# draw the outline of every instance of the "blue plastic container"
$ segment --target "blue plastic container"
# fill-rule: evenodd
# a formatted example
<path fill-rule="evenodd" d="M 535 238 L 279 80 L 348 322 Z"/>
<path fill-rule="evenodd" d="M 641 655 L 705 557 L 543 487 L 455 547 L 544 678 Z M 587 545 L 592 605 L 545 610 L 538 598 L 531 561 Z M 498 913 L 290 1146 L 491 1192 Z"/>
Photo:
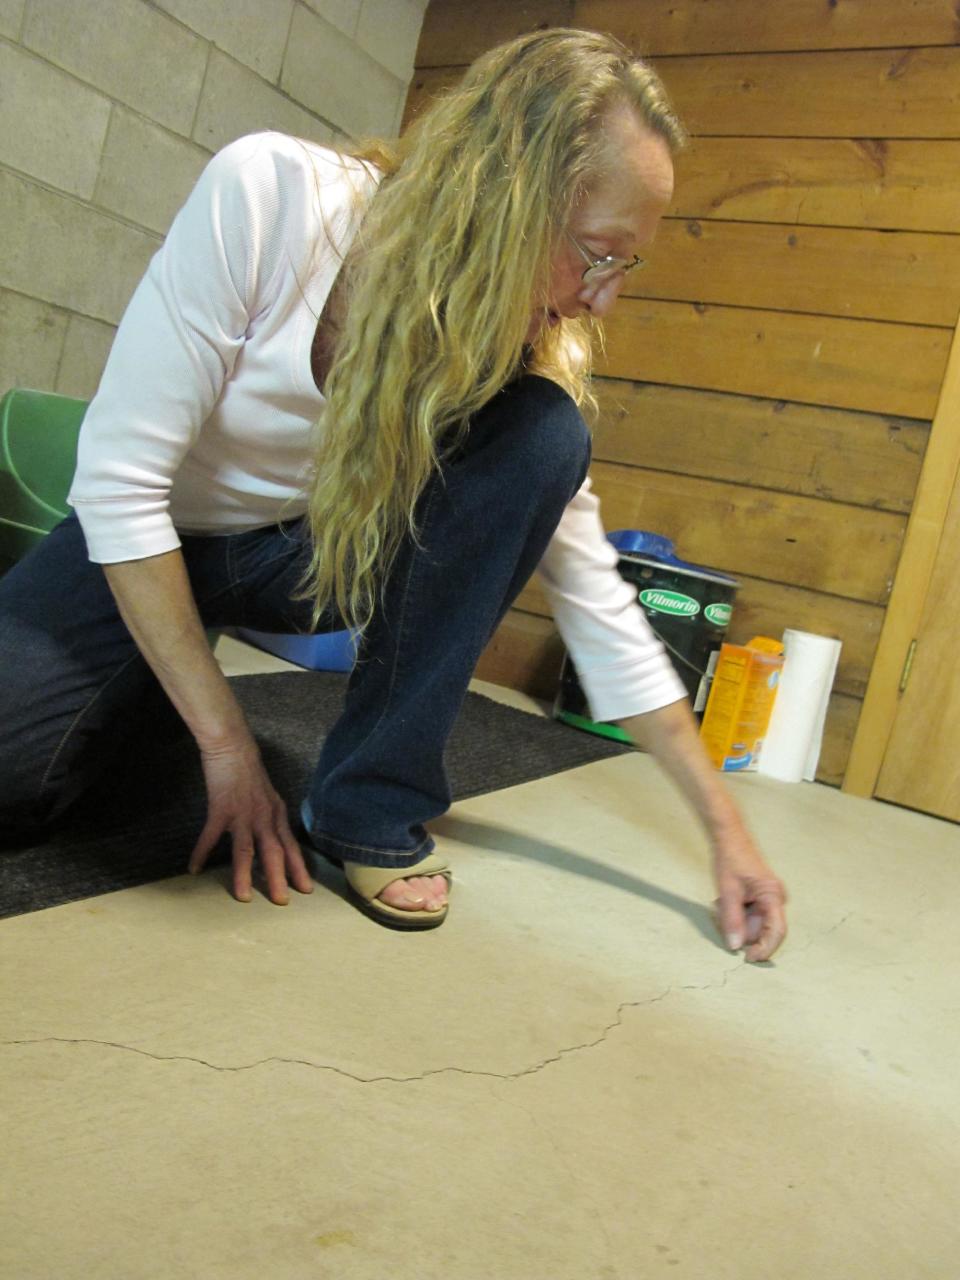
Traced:
<path fill-rule="evenodd" d="M 272 653 L 290 662 L 311 670 L 349 672 L 353 667 L 356 657 L 356 644 L 353 632 L 347 630 L 321 634 L 305 635 L 269 633 L 245 628 L 237 628 L 237 637 L 264 651 Z"/>

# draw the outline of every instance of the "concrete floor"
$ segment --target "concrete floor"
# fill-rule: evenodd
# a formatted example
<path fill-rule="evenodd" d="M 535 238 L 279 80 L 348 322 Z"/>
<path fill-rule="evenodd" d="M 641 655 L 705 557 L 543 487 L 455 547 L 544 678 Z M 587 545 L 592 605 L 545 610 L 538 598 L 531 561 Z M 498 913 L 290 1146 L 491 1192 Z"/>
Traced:
<path fill-rule="evenodd" d="M 710 920 L 711 887 L 701 835 L 650 759 L 631 755 L 459 804 L 436 829 L 456 858 L 455 908 L 442 930 L 402 937 L 365 920 L 340 897 L 333 873 L 287 908 L 232 902 L 222 872 L 129 890 L 4 922 L 0 932 L 0 1089 L 5 1103 L 0 1160 L 0 1275 L 11 1280 L 170 1280 L 434 1280 L 772 1280 L 953 1280 L 960 1275 L 960 1100 L 957 1076 L 960 828 L 814 785 L 738 776 L 730 781 L 791 894 L 791 937 L 773 965 L 752 968 L 719 947 Z"/>

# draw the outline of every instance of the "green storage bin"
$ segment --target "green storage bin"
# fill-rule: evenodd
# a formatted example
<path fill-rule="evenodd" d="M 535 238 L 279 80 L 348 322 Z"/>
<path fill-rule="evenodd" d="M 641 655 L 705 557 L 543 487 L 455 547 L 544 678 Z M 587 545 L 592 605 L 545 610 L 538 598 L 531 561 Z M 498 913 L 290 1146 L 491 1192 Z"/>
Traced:
<path fill-rule="evenodd" d="M 69 513 L 66 499 L 75 469 L 79 430 L 87 408 L 87 401 L 46 392 L 24 389 L 12 389 L 0 401 L 0 574 L 16 562 Z"/>

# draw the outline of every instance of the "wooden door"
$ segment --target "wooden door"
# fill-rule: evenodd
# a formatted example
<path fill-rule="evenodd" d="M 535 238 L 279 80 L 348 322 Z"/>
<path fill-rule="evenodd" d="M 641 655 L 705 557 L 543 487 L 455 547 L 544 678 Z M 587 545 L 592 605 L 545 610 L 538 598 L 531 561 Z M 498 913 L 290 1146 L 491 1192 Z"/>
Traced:
<path fill-rule="evenodd" d="M 875 794 L 880 798 L 960 822 L 960 616 L 960 478 L 954 487 L 915 644 L 907 684 L 898 704 L 892 732 L 884 758 Z"/>

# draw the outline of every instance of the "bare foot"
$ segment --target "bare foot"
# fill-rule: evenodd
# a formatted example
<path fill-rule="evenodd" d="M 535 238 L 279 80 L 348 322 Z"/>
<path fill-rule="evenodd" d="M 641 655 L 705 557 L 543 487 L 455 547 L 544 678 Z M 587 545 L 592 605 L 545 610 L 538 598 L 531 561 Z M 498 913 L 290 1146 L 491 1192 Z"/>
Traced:
<path fill-rule="evenodd" d="M 388 885 L 378 896 L 381 901 L 395 908 L 409 910 L 417 910 L 440 911 L 448 902 L 448 885 L 444 875 L 413 876 L 395 881 Z"/>

